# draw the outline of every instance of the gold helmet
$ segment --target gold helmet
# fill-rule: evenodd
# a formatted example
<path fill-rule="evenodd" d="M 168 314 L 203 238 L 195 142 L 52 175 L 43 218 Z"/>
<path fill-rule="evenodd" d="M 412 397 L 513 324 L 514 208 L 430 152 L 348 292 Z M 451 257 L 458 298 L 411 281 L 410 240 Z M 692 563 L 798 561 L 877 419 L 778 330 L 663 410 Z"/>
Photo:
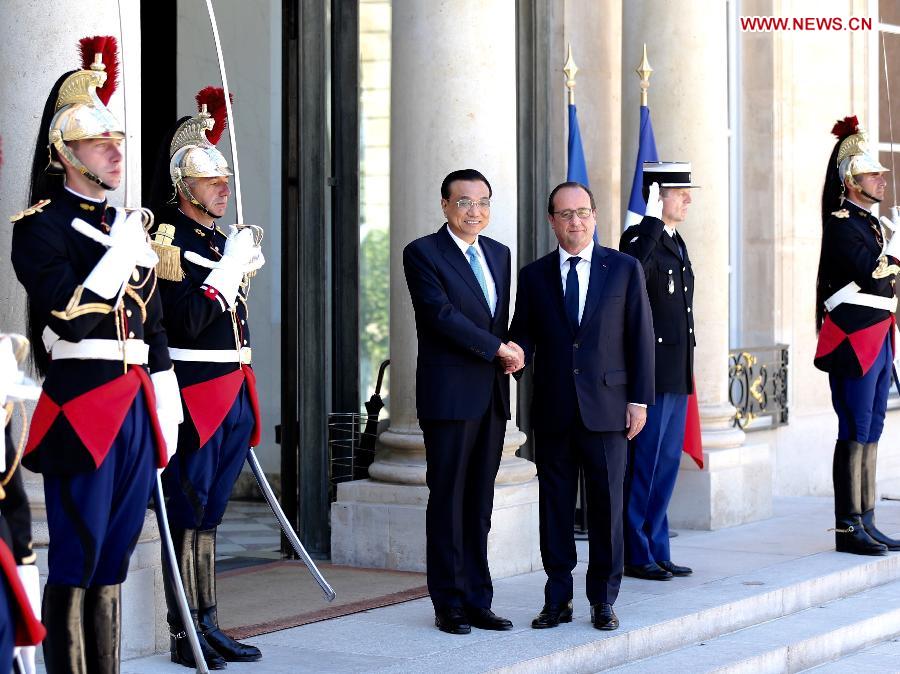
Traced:
<path fill-rule="evenodd" d="M 223 88 L 206 87 L 197 94 L 198 114 L 186 120 L 177 128 L 170 145 L 169 175 L 177 193 L 179 190 L 193 204 L 209 214 L 205 206 L 194 197 L 186 181 L 189 178 L 207 178 L 233 175 L 225 158 L 216 146 L 226 126 L 226 115 Z"/>
<path fill-rule="evenodd" d="M 48 142 L 59 154 L 84 175 L 106 189 L 112 189 L 85 167 L 65 143 L 75 141 L 99 138 L 125 139 L 124 128 L 106 106 L 116 88 L 118 68 L 117 41 L 113 36 L 94 36 L 80 40 L 82 69 L 74 72 L 65 79 L 61 85 L 49 127 Z M 62 166 L 51 158 L 51 164 L 60 171 Z"/>
<path fill-rule="evenodd" d="M 882 173 L 890 170 L 882 165 L 875 155 L 870 153 L 868 143 L 867 132 L 859 126 L 857 117 L 853 116 L 837 122 L 831 132 L 840 139 L 836 159 L 836 163 L 841 181 L 847 180 L 852 186 L 858 186 L 855 176 L 866 173 Z"/>

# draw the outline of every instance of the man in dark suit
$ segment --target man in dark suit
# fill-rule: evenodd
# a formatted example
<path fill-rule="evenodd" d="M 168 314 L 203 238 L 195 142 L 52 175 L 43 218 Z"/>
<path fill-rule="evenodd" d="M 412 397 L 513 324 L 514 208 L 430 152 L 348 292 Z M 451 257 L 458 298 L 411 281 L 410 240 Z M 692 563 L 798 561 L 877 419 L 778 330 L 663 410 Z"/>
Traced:
<path fill-rule="evenodd" d="M 676 482 L 684 440 L 688 398 L 693 389 L 693 355 L 695 343 L 693 311 L 694 276 L 686 245 L 677 228 L 685 219 L 691 200 L 691 165 L 685 162 L 645 162 L 643 166 L 644 196 L 648 204 L 644 220 L 624 231 L 620 241 L 620 250 L 636 258 L 643 266 L 653 318 L 656 362 L 655 403 L 649 408 L 646 430 L 630 444 L 625 489 L 625 575 L 652 580 L 669 580 L 674 576 L 689 576 L 693 570 L 671 562 L 667 510 Z"/>
<path fill-rule="evenodd" d="M 418 341 L 416 388 L 417 412 L 425 443 L 427 468 L 426 479 L 430 492 L 426 518 L 427 582 L 435 610 L 435 624 L 441 631 L 465 635 L 474 627 L 496 630 L 511 630 L 512 622 L 491 612 L 492 586 L 487 557 L 487 539 L 490 528 L 494 489 L 509 410 L 509 378 L 504 370 L 521 362 L 521 352 L 503 343 L 507 340 L 512 255 L 505 245 L 479 234 L 489 224 L 492 192 L 489 182 L 478 170 L 467 169 L 451 172 L 441 184 L 441 205 L 447 222 L 436 232 L 411 242 L 403 252 L 404 270 L 414 309 Z"/>
<path fill-rule="evenodd" d="M 559 248 L 520 270 L 515 312 L 509 338 L 523 347 L 526 362 L 534 361 L 533 433 L 539 482 L 540 542 L 543 563 L 547 576 L 544 608 L 531 624 L 535 628 L 549 628 L 572 620 L 573 570 L 577 561 L 573 530 L 578 471 L 584 471 L 588 511 L 589 559 L 586 588 L 594 628 L 613 631 L 620 625 L 612 606 L 618 594 L 623 569 L 622 498 L 627 439 L 636 436 L 644 425 L 647 404 L 654 400 L 654 356 L 651 318 L 641 266 L 632 258 L 593 242 L 596 225 L 594 199 L 587 187 L 570 181 L 556 187 L 548 199 L 548 219 L 559 241 Z"/>

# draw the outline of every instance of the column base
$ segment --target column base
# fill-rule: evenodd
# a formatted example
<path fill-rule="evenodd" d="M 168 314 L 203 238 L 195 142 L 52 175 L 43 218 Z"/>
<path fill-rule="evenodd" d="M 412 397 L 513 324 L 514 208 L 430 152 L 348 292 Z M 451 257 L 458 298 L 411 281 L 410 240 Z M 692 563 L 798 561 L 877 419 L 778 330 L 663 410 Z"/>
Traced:
<path fill-rule="evenodd" d="M 370 480 L 360 480 L 338 484 L 337 499 L 331 509 L 331 544 L 332 564 L 425 572 L 426 567 L 425 514 L 429 491 L 425 485 L 392 484 Z M 488 556 L 492 577 L 500 578 L 541 569 L 538 526 L 538 484 L 536 478 L 523 483 L 496 485 L 491 530 L 488 541 Z"/>
<path fill-rule="evenodd" d="M 766 443 L 703 450 L 704 468 L 700 470 L 689 456 L 683 454 L 675 490 L 668 511 L 669 525 L 674 528 L 713 530 L 770 518 L 773 511 L 773 463 L 770 446 Z"/>

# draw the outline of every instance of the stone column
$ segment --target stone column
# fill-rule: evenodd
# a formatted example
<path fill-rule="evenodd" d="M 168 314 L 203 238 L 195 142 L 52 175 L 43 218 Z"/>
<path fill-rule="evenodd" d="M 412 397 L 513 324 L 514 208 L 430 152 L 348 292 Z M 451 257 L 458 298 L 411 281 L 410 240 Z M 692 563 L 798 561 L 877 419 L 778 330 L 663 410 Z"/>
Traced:
<path fill-rule="evenodd" d="M 0 52 L 0 70 L 8 75 L 0 79 L 0 133 L 3 139 L 3 165 L 0 169 L 0 216 L 5 224 L 0 226 L 0 331 L 25 332 L 25 293 L 15 276 L 10 260 L 12 228 L 5 218 L 27 206 L 31 163 L 43 106 L 56 79 L 65 72 L 79 67 L 78 39 L 94 35 L 115 35 L 120 43 L 120 84 L 108 107 L 126 127 L 126 176 L 133 204 L 140 204 L 141 54 L 140 15 L 138 3 L 121 3 L 125 40 L 120 35 L 119 6 L 115 0 L 84 0 L 77 3 L 57 3 L 49 15 L 45 4 L 32 2 L 15 3 L 16 31 L 7 31 Z M 159 533 L 150 512 L 132 558 L 122 597 L 122 658 L 127 659 L 151 654 L 166 647 L 167 639 L 159 549 Z M 42 583 L 46 581 L 48 537 L 42 478 L 21 468 L 24 472 L 27 493 L 32 507 L 34 544 Z M 123 186 L 109 195 L 110 203 L 124 206 L 125 182 Z"/>
<path fill-rule="evenodd" d="M 629 52 L 623 55 L 623 124 L 626 141 L 624 166 L 636 155 L 639 96 L 638 80 L 632 71 L 640 60 L 642 44 L 646 43 L 653 74 L 650 81 L 649 102 L 660 160 L 692 161 L 694 182 L 703 186 L 694 192 L 688 217 L 681 229 L 689 248 L 696 280 L 694 303 L 696 326 L 695 377 L 700 407 L 705 463 L 702 472 L 684 455 L 675 495 L 668 514 L 673 525 L 697 528 L 718 528 L 762 518 L 771 515 L 772 467 L 768 445 L 745 446 L 744 432 L 731 426 L 734 409 L 728 400 L 729 306 L 729 220 L 727 68 L 726 4 L 686 0 L 675 6 L 662 0 L 640 0 L 623 3 L 624 44 Z"/>
<path fill-rule="evenodd" d="M 476 168 L 488 178 L 493 188 L 491 222 L 485 234 L 509 245 L 516 270 L 516 133 L 515 4 L 501 0 L 395 0 L 392 6 L 391 139 L 391 363 L 390 428 L 380 438 L 377 456 L 369 471 L 372 479 L 341 484 L 332 511 L 332 559 L 337 563 L 390 568 L 425 570 L 425 455 L 423 437 L 416 418 L 415 383 L 417 341 L 412 307 L 402 268 L 402 250 L 411 240 L 436 231 L 444 221 L 440 208 L 440 184 L 445 175 L 459 168 Z M 539 568 L 537 529 L 537 490 L 534 465 L 514 455 L 525 438 L 512 419 L 508 425 L 495 496 L 489 552 L 492 573 L 497 577 Z"/>

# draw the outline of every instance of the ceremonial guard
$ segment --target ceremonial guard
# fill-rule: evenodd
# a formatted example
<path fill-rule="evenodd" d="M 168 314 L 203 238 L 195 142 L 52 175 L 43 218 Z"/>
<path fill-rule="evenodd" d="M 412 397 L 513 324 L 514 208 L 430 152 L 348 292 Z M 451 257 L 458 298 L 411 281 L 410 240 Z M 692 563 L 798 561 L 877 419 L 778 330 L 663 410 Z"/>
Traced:
<path fill-rule="evenodd" d="M 250 450 L 260 440 L 259 410 L 251 358 L 247 297 L 250 275 L 265 262 L 260 248 L 261 228 L 231 225 L 228 236 L 214 222 L 225 214 L 230 194 L 228 163 L 216 147 L 226 124 L 223 89 L 208 87 L 197 95 L 199 114 L 179 120 L 169 142 L 163 147 L 155 178 L 156 227 L 152 232 L 153 246 L 160 258 L 158 269 L 170 353 L 181 389 L 185 421 L 179 432 L 178 450 L 163 476 L 171 529 L 181 574 L 192 613 L 197 617 L 203 652 L 209 668 L 223 668 L 226 661 L 254 661 L 262 658 L 258 648 L 234 641 L 218 628 L 215 570 L 216 529 L 223 519 L 230 493 Z M 193 667 L 194 662 L 170 588 L 167 594 L 172 661 Z"/>
<path fill-rule="evenodd" d="M 40 389 L 26 378 L 22 368 L 28 352 L 28 341 L 23 335 L 0 334 L 0 426 L 6 426 L 0 438 L 0 548 L 4 543 L 7 549 L 0 551 L 0 565 L 7 574 L 6 582 L 12 599 L 8 605 L 15 615 L 15 619 L 7 620 L 6 609 L 0 608 L 0 672 L 9 662 L 7 646 L 9 637 L 15 636 L 14 626 L 27 627 L 15 640 L 18 660 L 25 674 L 35 674 L 35 645 L 40 642 L 45 632 L 35 616 L 40 613 L 40 595 L 39 574 L 32 546 L 31 515 L 20 467 L 21 452 L 24 448 L 25 427 L 13 437 L 12 428 L 13 413 L 17 407 L 22 411 L 22 423 L 27 424 L 22 400 L 35 400 Z M 23 638 L 31 633 L 32 639 Z"/>
<path fill-rule="evenodd" d="M 877 218 L 870 210 L 883 200 L 886 186 L 885 168 L 869 151 L 866 135 L 853 116 L 837 122 L 831 132 L 838 138 L 828 163 L 822 197 L 822 241 L 817 280 L 816 319 L 818 342 L 814 361 L 816 368 L 828 372 L 833 406 L 838 417 L 838 432 L 833 459 L 833 480 L 835 499 L 835 534 L 837 551 L 880 556 L 891 550 L 900 550 L 900 540 L 890 538 L 876 528 L 874 517 L 876 494 L 876 463 L 878 443 L 883 428 L 893 369 L 896 300 L 895 281 L 900 268 L 900 235 L 887 236 L 897 227 L 897 219 Z"/>
<path fill-rule="evenodd" d="M 677 229 L 686 218 L 693 187 L 690 162 L 643 162 L 643 195 L 647 202 L 646 214 L 640 223 L 627 228 L 620 239 L 619 249 L 638 259 L 643 267 L 653 320 L 655 348 L 655 402 L 648 408 L 646 428 L 630 443 L 625 484 L 625 575 L 652 580 L 669 580 L 674 576 L 689 576 L 693 570 L 671 562 L 667 509 L 675 487 L 684 441 L 688 399 L 693 389 L 693 365 L 695 340 L 693 305 L 694 275 L 685 240 Z"/>
<path fill-rule="evenodd" d="M 31 206 L 13 217 L 12 263 L 28 295 L 28 325 L 36 370 L 45 377 L 24 453 L 23 465 L 43 475 L 49 535 L 48 578 L 41 611 L 47 634 L 43 649 L 47 672 L 118 672 L 120 656 L 120 586 L 126 577 L 130 558 L 140 534 L 157 468 L 167 464 L 167 444 L 174 445 L 181 408 L 162 322 L 162 311 L 154 268 L 157 260 L 145 231 L 149 212 L 108 207 L 106 192 L 119 186 L 123 176 L 122 151 L 124 129 L 105 106 L 116 87 L 117 47 L 114 37 L 98 37 L 81 40 L 82 69 L 65 74 L 56 82 L 45 105 L 38 136 L 31 179 Z"/>

